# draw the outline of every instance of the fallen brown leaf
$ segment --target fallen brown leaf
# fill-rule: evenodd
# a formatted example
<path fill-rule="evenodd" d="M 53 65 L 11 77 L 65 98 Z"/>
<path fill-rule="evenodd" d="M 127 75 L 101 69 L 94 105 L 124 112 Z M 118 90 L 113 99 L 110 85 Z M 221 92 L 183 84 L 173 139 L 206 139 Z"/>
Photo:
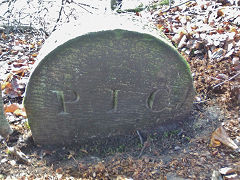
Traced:
<path fill-rule="evenodd" d="M 221 143 L 235 150 L 239 148 L 238 147 L 234 142 L 228 135 L 222 126 L 220 126 L 220 127 L 216 129 L 213 133 L 211 137 L 210 146 L 211 147 L 216 147 L 221 145 Z"/>
<path fill-rule="evenodd" d="M 25 118 L 27 117 L 26 112 L 22 109 L 17 109 L 12 113 L 17 116 L 21 116 Z"/>
<path fill-rule="evenodd" d="M 3 82 L 1 85 L 1 90 L 4 90 L 6 88 L 11 88 L 11 86 L 12 86 L 10 82 Z"/>
<path fill-rule="evenodd" d="M 5 113 L 9 112 L 12 113 L 16 111 L 18 108 L 19 110 L 19 105 L 14 103 L 15 104 L 10 104 L 12 105 L 5 106 L 4 111 L 5 109 Z"/>

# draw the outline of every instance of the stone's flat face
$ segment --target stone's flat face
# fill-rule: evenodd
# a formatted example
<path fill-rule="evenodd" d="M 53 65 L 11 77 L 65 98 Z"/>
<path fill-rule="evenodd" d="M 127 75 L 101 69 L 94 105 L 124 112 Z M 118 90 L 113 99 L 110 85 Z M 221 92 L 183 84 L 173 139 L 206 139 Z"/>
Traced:
<path fill-rule="evenodd" d="M 2 96 L 1 87 L 1 83 L 0 86 L 0 135 L 4 137 L 6 137 L 10 134 L 12 133 L 12 129 L 10 128 L 9 124 L 6 119 L 3 111 L 3 107 Z"/>
<path fill-rule="evenodd" d="M 95 137 L 105 137 L 122 134 L 128 134 L 134 130 L 152 127 L 176 118 L 183 117 L 191 110 L 194 93 L 190 71 L 183 58 L 178 54 L 176 50 L 160 39 L 150 35 L 122 29 L 114 29 L 116 30 L 100 31 L 82 35 L 68 41 L 62 45 L 57 47 L 42 59 L 32 74 L 28 85 L 24 103 L 35 143 L 48 145 L 55 144 L 70 144 L 74 142 L 79 143 L 83 142 Z"/>

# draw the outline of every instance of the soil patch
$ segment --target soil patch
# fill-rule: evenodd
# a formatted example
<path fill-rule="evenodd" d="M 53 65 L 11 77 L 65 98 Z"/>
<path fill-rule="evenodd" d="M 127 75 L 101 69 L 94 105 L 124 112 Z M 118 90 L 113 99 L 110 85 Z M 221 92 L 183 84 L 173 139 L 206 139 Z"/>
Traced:
<path fill-rule="evenodd" d="M 210 159 L 210 153 L 208 150 L 208 141 L 211 134 L 219 125 L 224 119 L 221 109 L 217 106 L 208 107 L 201 104 L 195 104 L 192 114 L 187 120 L 184 120 L 175 125 L 167 125 L 164 127 L 158 127 L 151 131 L 139 131 L 139 135 L 136 131 L 130 136 L 120 136 L 98 140 L 78 146 L 57 148 L 41 147 L 34 145 L 32 138 L 30 134 L 24 140 L 22 132 L 15 131 L 13 136 L 10 137 L 8 141 L 8 146 L 16 147 L 29 157 L 32 165 L 37 163 L 42 165 L 37 168 L 42 173 L 51 170 L 55 173 L 59 171 L 64 172 L 66 176 L 93 178 L 101 175 L 101 177 L 112 178 L 117 177 L 117 175 L 127 175 L 130 177 L 134 177 L 135 171 L 127 171 L 129 165 L 134 167 L 134 162 L 137 169 L 140 163 L 144 163 L 145 169 L 144 177 L 151 171 L 150 167 L 157 168 L 152 176 L 153 179 L 172 171 L 168 168 L 174 160 L 182 158 L 191 154 L 208 155 Z M 15 174 L 14 170 L 9 172 L 9 169 L 21 171 L 17 166 L 16 169 L 10 164 L 5 164 L 1 169 L 1 174 L 10 175 L 11 172 Z M 211 172 L 211 168 L 207 174 L 202 171 L 202 176 L 205 177 L 210 178 Z M 27 166 L 26 168 L 33 171 L 33 168 L 21 163 L 22 167 Z M 196 161 L 196 158 L 191 157 L 192 161 Z M 122 167 L 122 163 L 129 164 Z M 143 176 L 135 175 L 135 177 L 141 177 Z M 141 143 L 141 137 L 143 143 Z"/>

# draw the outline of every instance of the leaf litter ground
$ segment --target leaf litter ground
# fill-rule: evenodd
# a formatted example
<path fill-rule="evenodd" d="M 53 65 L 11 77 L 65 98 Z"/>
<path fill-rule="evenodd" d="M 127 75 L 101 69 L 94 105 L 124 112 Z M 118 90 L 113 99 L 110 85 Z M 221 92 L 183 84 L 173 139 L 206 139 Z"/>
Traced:
<path fill-rule="evenodd" d="M 63 147 L 53 149 L 34 145 L 26 118 L 25 111 L 22 104 L 26 84 L 31 68 L 46 37 L 37 32 L 18 32 L 14 31 L 7 33 L 5 29 L 1 32 L 0 45 L 0 64 L 1 72 L 0 80 L 2 84 L 4 107 L 7 118 L 15 132 L 5 141 L 1 138 L 0 151 L 0 179 L 33 179 L 40 178 L 71 179 L 75 178 L 96 179 L 168 179 L 179 177 L 193 179 L 208 179 L 212 177 L 230 179 L 230 177 L 240 179 L 240 169 L 239 152 L 235 151 L 226 144 L 216 138 L 211 137 L 216 128 L 223 127 L 231 140 L 238 145 L 240 135 L 239 120 L 239 104 L 240 100 L 239 75 L 240 65 L 239 61 L 240 55 L 240 24 L 239 1 L 194 1 L 164 12 L 158 9 L 150 9 L 146 12 L 140 12 L 135 15 L 142 16 L 151 14 L 152 20 L 169 38 L 187 60 L 191 67 L 197 94 L 193 112 L 188 120 L 184 120 L 173 126 L 159 127 L 153 130 L 140 131 L 142 143 L 136 131 L 131 136 L 117 137 L 99 140 L 76 147 L 68 148 Z"/>

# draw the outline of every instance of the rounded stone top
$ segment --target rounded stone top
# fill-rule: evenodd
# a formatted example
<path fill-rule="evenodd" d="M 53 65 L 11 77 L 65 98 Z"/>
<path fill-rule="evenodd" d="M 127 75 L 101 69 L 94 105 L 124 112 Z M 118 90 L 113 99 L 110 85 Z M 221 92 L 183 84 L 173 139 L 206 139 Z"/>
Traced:
<path fill-rule="evenodd" d="M 135 130 L 152 127 L 185 117 L 191 110 L 194 93 L 191 74 L 189 66 L 185 60 L 177 51 L 166 38 L 155 26 L 145 22 L 138 17 L 109 15 L 107 16 L 91 16 L 83 17 L 77 25 L 71 24 L 66 25 L 60 30 L 55 31 L 44 45 L 39 54 L 39 60 L 36 64 L 28 83 L 24 102 L 30 125 L 35 142 L 41 144 L 67 144 L 83 142 L 93 138 L 99 138 L 127 134 Z"/>
<path fill-rule="evenodd" d="M 46 41 L 38 56 L 38 59 L 42 59 L 49 53 L 57 47 L 72 39 L 75 39 L 76 37 L 103 31 L 109 31 L 119 29 L 151 35 L 156 38 L 160 39 L 171 46 L 173 46 L 166 36 L 158 29 L 156 27 L 153 23 L 147 21 L 135 15 L 129 14 L 119 15 L 110 14 L 106 15 L 85 15 L 81 16 L 81 18 L 74 22 L 65 24 L 61 27 L 52 33 L 50 37 Z"/>

